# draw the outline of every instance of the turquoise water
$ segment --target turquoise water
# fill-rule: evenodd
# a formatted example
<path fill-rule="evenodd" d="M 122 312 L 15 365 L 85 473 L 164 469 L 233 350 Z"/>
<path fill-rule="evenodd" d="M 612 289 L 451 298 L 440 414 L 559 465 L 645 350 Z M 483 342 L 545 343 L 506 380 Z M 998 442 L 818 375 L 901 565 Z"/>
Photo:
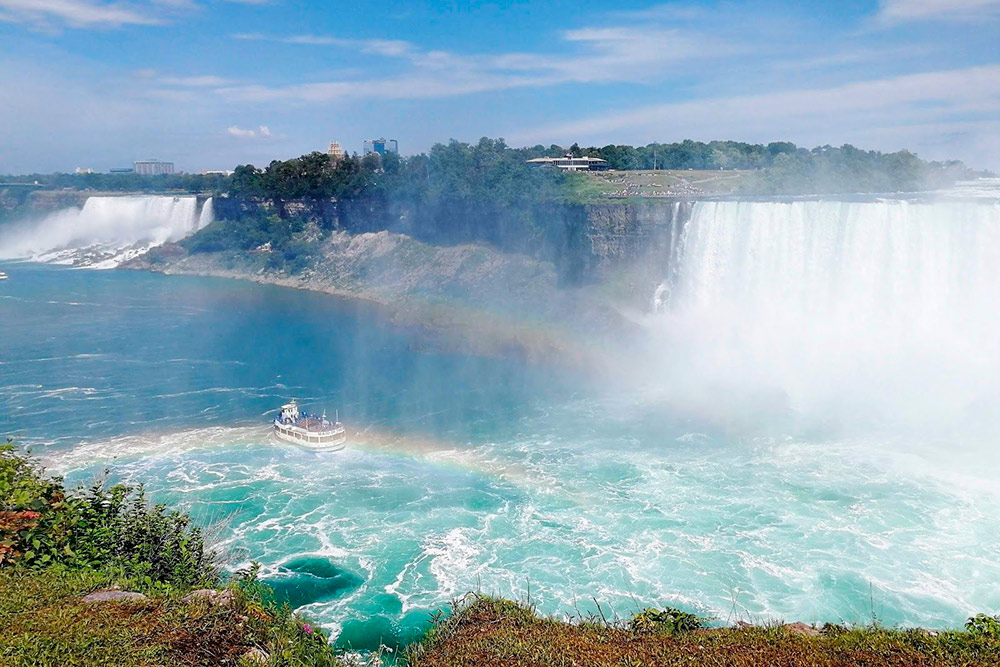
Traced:
<path fill-rule="evenodd" d="M 447 343 L 390 325 L 373 309 L 321 295 L 232 281 L 6 263 L 11 280 L 0 284 L 0 432 L 16 434 L 54 469 L 84 483 L 109 466 L 113 478 L 145 483 L 155 499 L 187 508 L 215 534 L 232 569 L 258 560 L 278 593 L 358 649 L 410 638 L 423 629 L 430 612 L 470 589 L 531 598 L 545 613 L 588 614 L 600 600 L 605 614 L 628 615 L 640 605 L 672 605 L 727 618 L 865 622 L 875 615 L 887 624 L 958 626 L 970 613 L 1000 609 L 1000 506 L 993 468 L 957 437 L 919 440 L 894 428 L 846 430 L 790 418 L 786 410 L 756 411 L 720 392 L 709 403 L 677 401 L 675 381 L 639 375 L 609 378 L 504 360 L 447 354 Z M 271 410 L 291 396 L 311 409 L 338 409 L 352 436 L 344 452 L 319 455 L 270 440 Z"/>

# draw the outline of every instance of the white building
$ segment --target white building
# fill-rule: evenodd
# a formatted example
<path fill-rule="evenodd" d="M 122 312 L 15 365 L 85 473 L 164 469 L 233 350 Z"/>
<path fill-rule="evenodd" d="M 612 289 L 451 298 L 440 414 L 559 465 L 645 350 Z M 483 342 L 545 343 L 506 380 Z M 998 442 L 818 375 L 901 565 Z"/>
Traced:
<path fill-rule="evenodd" d="M 174 163 L 149 159 L 151 160 L 142 160 L 134 162 L 134 172 L 141 175 L 153 175 L 174 174 Z"/>
<path fill-rule="evenodd" d="M 608 169 L 607 162 L 603 159 L 591 157 L 573 157 L 567 154 L 566 156 L 557 158 L 547 157 L 543 157 L 527 160 L 528 164 L 543 166 L 554 166 L 565 171 L 595 171 Z"/>

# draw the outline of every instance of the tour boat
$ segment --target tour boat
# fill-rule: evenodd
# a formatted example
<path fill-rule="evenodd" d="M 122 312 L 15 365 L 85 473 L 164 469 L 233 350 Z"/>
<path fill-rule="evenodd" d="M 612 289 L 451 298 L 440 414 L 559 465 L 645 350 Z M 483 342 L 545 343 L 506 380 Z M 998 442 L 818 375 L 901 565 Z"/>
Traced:
<path fill-rule="evenodd" d="M 332 422 L 327 419 L 325 412 L 320 416 L 311 415 L 300 411 L 296 401 L 292 401 L 282 406 L 279 416 L 274 420 L 273 433 L 279 439 L 315 451 L 335 451 L 343 449 L 346 443 L 346 432 L 342 423 L 337 420 Z"/>
<path fill-rule="evenodd" d="M 0 280 L 7 280 L 8 278 L 7 274 L 5 272 L 1 271 L 0 272 Z"/>

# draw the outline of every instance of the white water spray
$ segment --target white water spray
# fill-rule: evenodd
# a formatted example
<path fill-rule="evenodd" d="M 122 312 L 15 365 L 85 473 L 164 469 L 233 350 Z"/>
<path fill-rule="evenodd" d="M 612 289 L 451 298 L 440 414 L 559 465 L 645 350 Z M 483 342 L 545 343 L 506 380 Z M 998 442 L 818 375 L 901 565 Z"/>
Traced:
<path fill-rule="evenodd" d="M 871 419 L 922 428 L 997 419 L 989 416 L 1000 403 L 1000 312 L 1000 203 L 994 202 L 812 202 L 699 202 L 684 228 L 670 277 L 656 293 L 661 302 L 660 343 L 670 376 L 714 388 L 724 387 L 730 396 L 764 395 L 780 399 L 786 409 L 840 424 Z"/>
<path fill-rule="evenodd" d="M 196 196 L 123 196 L 119 197 L 89 197 L 81 209 L 74 207 L 55 212 L 38 221 L 12 224 L 0 229 L 0 258 L 29 258 L 38 260 L 91 265 L 97 268 L 109 268 L 154 246 L 170 241 L 177 241 L 212 222 L 213 208 L 210 197 L 198 211 Z"/>

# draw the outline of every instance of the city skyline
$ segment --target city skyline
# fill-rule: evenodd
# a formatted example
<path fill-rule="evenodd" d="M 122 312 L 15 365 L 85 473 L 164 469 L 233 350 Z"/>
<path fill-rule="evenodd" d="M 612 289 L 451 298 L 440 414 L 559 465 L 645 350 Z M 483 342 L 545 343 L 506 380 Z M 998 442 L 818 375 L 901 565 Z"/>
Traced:
<path fill-rule="evenodd" d="M 258 165 L 325 148 L 334 137 L 353 153 L 372 137 L 400 138 L 408 155 L 425 151 L 435 142 L 503 136 L 510 145 L 596 145 L 724 139 L 762 143 L 785 140 L 805 146 L 850 143 L 869 150 L 911 149 L 925 159 L 962 159 L 975 168 L 1000 169 L 1000 0 L 903 0 L 784 3 L 713 2 L 635 3 L 625 12 L 589 0 L 504 4 L 417 2 L 403 9 L 381 0 L 358 6 L 276 0 L 158 0 L 145 4 L 85 0 L 36 2 L 0 0 L 0 85 L 12 93 L 0 108 L 0 173 L 67 171 L 86 166 L 101 172 L 154 154 L 188 172 L 225 169 L 248 162 Z"/>

